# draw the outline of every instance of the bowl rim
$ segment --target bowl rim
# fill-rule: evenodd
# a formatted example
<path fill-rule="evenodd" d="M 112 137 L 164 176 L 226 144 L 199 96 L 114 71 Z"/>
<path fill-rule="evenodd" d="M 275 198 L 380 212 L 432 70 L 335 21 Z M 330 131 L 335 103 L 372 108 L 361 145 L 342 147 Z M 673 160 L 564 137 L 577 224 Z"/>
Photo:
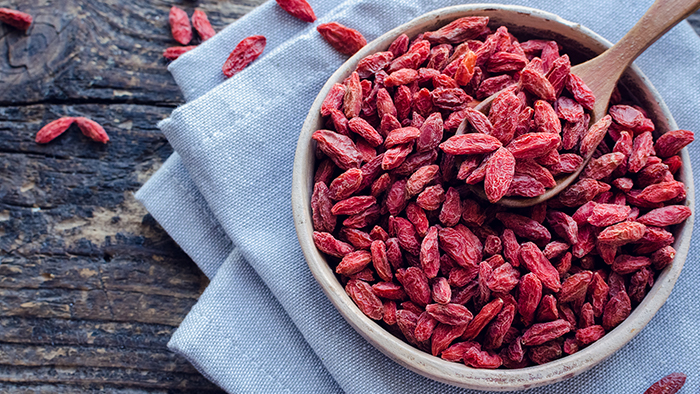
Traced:
<path fill-rule="evenodd" d="M 353 70 L 359 60 L 372 53 L 379 51 L 382 42 L 389 43 L 396 37 L 417 25 L 433 22 L 440 19 L 446 23 L 455 19 L 488 11 L 502 11 L 520 13 L 552 23 L 557 23 L 580 32 L 600 44 L 603 49 L 612 45 L 608 40 L 580 24 L 566 20 L 550 12 L 523 6 L 491 4 L 469 4 L 442 8 L 426 13 L 383 34 L 371 42 L 350 58 L 332 74 L 322 88 L 313 103 L 302 127 L 295 154 L 292 185 L 292 206 L 294 222 L 299 242 L 310 270 L 327 297 L 344 318 L 355 330 L 378 350 L 399 364 L 425 377 L 457 387 L 481 390 L 502 391 L 521 390 L 554 383 L 582 373 L 599 364 L 634 338 L 653 318 L 669 296 L 686 260 L 693 228 L 694 205 L 694 188 L 690 158 L 686 147 L 681 152 L 683 167 L 680 176 L 687 189 L 685 205 L 691 208 L 692 214 L 679 229 L 675 244 L 677 253 L 673 263 L 659 274 L 657 281 L 644 298 L 625 321 L 598 341 L 575 353 L 545 364 L 518 369 L 501 369 L 491 370 L 470 368 L 461 363 L 450 362 L 422 351 L 397 338 L 363 314 L 346 293 L 330 267 L 313 242 L 310 209 L 309 177 L 313 175 L 313 166 L 305 165 L 310 155 L 313 162 L 313 155 L 311 135 L 315 130 L 321 104 L 333 84 L 340 81 Z M 633 64 L 624 74 L 636 74 L 659 108 L 654 108 L 658 121 L 667 121 L 668 131 L 679 128 L 658 92 L 637 66 Z"/>

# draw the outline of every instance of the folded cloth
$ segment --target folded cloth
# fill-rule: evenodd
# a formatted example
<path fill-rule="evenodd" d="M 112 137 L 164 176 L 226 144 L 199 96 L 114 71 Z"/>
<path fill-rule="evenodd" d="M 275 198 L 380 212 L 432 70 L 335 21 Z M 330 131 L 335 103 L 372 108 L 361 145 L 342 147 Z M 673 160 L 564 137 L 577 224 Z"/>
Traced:
<path fill-rule="evenodd" d="M 137 195 L 150 212 L 207 274 L 220 270 L 168 345 L 189 359 L 201 372 L 230 392 L 317 392 L 382 393 L 469 392 L 426 379 L 389 360 L 358 335 L 335 310 L 309 272 L 297 241 L 291 215 L 290 196 L 292 165 L 297 136 L 310 105 L 324 82 L 345 60 L 319 37 L 314 24 L 303 24 L 287 15 L 272 2 L 268 2 L 172 64 L 170 69 L 189 101 L 159 125 L 181 158 L 172 157 Z M 698 327 L 700 290 L 692 281 L 700 272 L 694 258 L 698 245 L 693 241 L 689 260 L 668 302 L 647 327 L 629 344 L 591 371 L 564 382 L 533 390 L 538 393 L 583 392 L 640 392 L 666 373 L 682 370 L 691 375 L 700 368 Z M 664 98 L 680 127 L 700 131 L 697 94 L 700 90 L 700 40 L 687 23 L 682 23 L 653 45 L 636 61 Z M 325 1 L 315 9 L 320 22 L 337 21 L 361 31 L 368 40 L 427 11 L 465 1 L 424 1 L 369 0 L 365 1 Z M 508 2 L 538 8 L 581 23 L 614 42 L 621 38 L 651 4 L 651 0 L 630 3 L 621 0 L 584 2 L 532 0 Z M 224 82 L 218 67 L 238 40 L 256 33 L 269 37 L 265 54 L 245 70 Z M 694 375 L 689 378 L 687 392 L 696 392 L 700 386 Z M 693 164 L 697 166 L 698 148 L 690 146 Z M 269 338 L 288 344 L 281 352 Z M 261 309 L 259 301 L 263 297 L 272 306 Z M 232 249 L 225 265 L 221 255 Z M 261 279 L 245 269 L 248 263 Z M 338 384 L 329 384 L 328 375 Z"/>

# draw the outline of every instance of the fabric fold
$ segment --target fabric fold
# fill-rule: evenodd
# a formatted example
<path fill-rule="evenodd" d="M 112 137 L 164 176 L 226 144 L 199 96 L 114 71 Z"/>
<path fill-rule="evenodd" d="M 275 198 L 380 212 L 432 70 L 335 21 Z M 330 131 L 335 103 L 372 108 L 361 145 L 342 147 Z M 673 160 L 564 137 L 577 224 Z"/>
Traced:
<path fill-rule="evenodd" d="M 225 305 L 231 309 L 218 309 L 232 300 L 230 289 L 269 288 L 269 302 L 278 303 L 288 317 L 285 337 L 311 349 L 341 389 L 350 393 L 423 393 L 427 392 L 472 393 L 423 378 L 391 361 L 361 338 L 342 318 L 325 297 L 306 266 L 295 235 L 290 206 L 291 171 L 297 136 L 309 107 L 323 83 L 345 59 L 321 40 L 311 24 L 297 31 L 242 72 L 213 88 L 215 78 L 202 85 L 193 84 L 198 72 L 215 72 L 203 65 L 213 61 L 203 47 L 189 53 L 170 67 L 180 85 L 192 90 L 189 101 L 159 125 L 179 155 L 192 182 L 189 194 L 201 196 L 210 211 L 204 215 L 161 200 L 168 195 L 154 191 L 139 196 L 168 233 L 185 232 L 191 214 L 199 216 L 194 223 L 205 223 L 201 216 L 211 215 L 217 223 L 228 239 L 236 246 L 236 264 L 249 265 L 260 278 L 257 282 L 243 275 L 230 275 L 218 280 L 227 264 L 223 264 L 207 292 L 172 340 L 172 348 L 189 358 L 200 371 L 230 392 L 252 392 L 249 382 L 256 381 L 265 384 L 264 377 L 249 370 L 221 367 L 221 356 L 237 357 L 239 351 L 230 346 L 206 347 L 207 339 L 221 344 L 225 335 L 253 342 L 257 326 L 228 325 L 221 314 L 230 313 L 256 321 L 257 314 L 236 304 Z M 590 372 L 564 382 L 530 391 L 540 393 L 573 393 L 640 392 L 664 374 L 678 370 L 695 371 L 700 367 L 695 323 L 700 317 L 697 301 L 700 291 L 691 282 L 700 272 L 693 259 L 698 246 L 694 241 L 686 267 L 668 303 L 632 342 Z M 685 22 L 648 49 L 637 62 L 663 96 L 681 128 L 700 130 L 696 93 L 700 90 L 700 40 Z M 342 2 L 319 18 L 319 22 L 336 21 L 361 30 L 368 40 L 432 9 L 464 2 L 424 1 L 413 2 L 368 0 Z M 543 9 L 583 24 L 614 42 L 621 37 L 651 5 L 651 0 L 631 4 L 620 0 L 589 3 L 568 1 L 555 4 L 543 0 L 510 2 Z M 201 232 L 198 240 L 172 237 L 192 256 L 198 256 L 199 248 L 209 248 Z M 275 12 L 268 2 L 253 13 L 264 24 L 264 12 Z M 224 331 L 208 329 L 205 320 L 223 322 Z M 311 379 L 304 392 L 326 392 Z M 180 216 L 166 215 L 167 210 L 157 210 L 160 204 L 170 206 Z M 272 369 L 290 372 L 290 366 L 280 362 Z M 219 35 L 237 34 L 236 23 Z M 697 165 L 698 149 L 690 147 L 693 164 Z M 688 382 L 690 392 L 698 389 L 700 382 Z M 303 352 L 291 345 L 289 352 Z M 268 357 L 281 357 L 271 352 Z"/>
<path fill-rule="evenodd" d="M 206 290 L 168 343 L 168 348 L 183 355 L 210 380 L 230 392 L 291 393 L 303 392 L 310 387 L 316 388 L 319 393 L 343 393 L 303 339 L 285 312 L 253 270 L 236 250 L 227 258 Z M 231 282 L 246 281 L 247 286 L 230 287 Z M 243 309 L 251 312 L 243 314 L 239 312 Z M 242 330 L 235 327 L 248 328 Z"/>

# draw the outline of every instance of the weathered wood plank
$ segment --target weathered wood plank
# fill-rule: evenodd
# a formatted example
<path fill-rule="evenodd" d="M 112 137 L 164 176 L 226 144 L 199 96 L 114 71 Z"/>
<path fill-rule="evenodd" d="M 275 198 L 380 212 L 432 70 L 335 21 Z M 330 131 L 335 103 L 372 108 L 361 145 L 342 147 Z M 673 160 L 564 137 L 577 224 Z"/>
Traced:
<path fill-rule="evenodd" d="M 173 258 L 169 264 L 163 264 L 163 257 L 158 255 L 136 256 L 124 256 L 121 252 L 113 257 L 106 256 L 46 255 L 39 254 L 26 256 L 13 254 L 0 258 L 0 288 L 15 289 L 43 289 L 56 288 L 80 290 L 126 291 L 149 295 L 164 295 L 176 297 L 197 299 L 201 292 L 201 274 L 195 270 L 182 268 L 191 264 L 190 260 Z M 127 245 L 126 247 L 137 252 L 146 252 L 136 247 Z"/>
<path fill-rule="evenodd" d="M 121 1 L 117 0 L 94 1 L 88 0 L 38 0 L 31 2 L 12 0 L 2 6 L 30 11 L 36 21 L 28 36 L 11 31 L 3 37 L 4 44 L 0 46 L 0 58 L 8 60 L 0 63 L 0 104 L 43 102 L 128 102 L 144 104 L 182 103 L 181 94 L 166 70 L 167 62 L 161 57 L 164 48 L 178 44 L 171 38 L 168 22 L 168 10 L 173 3 L 181 6 L 191 14 L 195 5 L 189 1 L 155 2 L 140 0 Z M 220 30 L 263 2 L 238 0 L 222 2 L 207 1 L 196 5 L 206 11 L 216 30 Z M 10 30 L 3 26 L 4 31 Z"/>
<path fill-rule="evenodd" d="M 0 289 L 0 314 L 4 316 L 26 316 L 46 318 L 97 320 L 166 324 L 176 326 L 181 322 L 185 315 L 196 301 L 190 298 L 184 298 L 117 291 L 56 289 Z"/>
<path fill-rule="evenodd" d="M 0 343 L 46 345 L 83 346 L 95 346 L 140 349 L 150 349 L 163 350 L 175 330 L 175 327 L 161 324 L 125 322 L 31 318 L 14 316 L 0 318 Z"/>
<path fill-rule="evenodd" d="M 76 393 L 89 393 L 112 394 L 171 394 L 184 393 L 190 391 L 176 390 L 141 389 L 127 388 L 120 388 L 104 385 L 78 386 L 46 384 L 2 384 L 0 387 L 6 392 L 16 394 L 53 394 Z"/>
<path fill-rule="evenodd" d="M 191 374 L 149 371 L 138 369 L 125 369 L 74 367 L 55 367 L 51 366 L 31 367 L 4 365 L 0 365 L 0 382 L 10 383 L 19 385 L 27 382 L 31 384 L 44 383 L 77 385 L 88 388 L 98 385 L 113 385 L 124 387 L 191 390 L 191 392 L 221 392 L 218 388 L 199 374 Z"/>
<path fill-rule="evenodd" d="M 111 368 L 136 368 L 146 371 L 172 372 L 196 374 L 197 372 L 187 361 L 181 358 L 176 358 L 166 349 L 139 349 L 129 348 L 86 346 L 37 346 L 22 344 L 0 344 L 0 364 L 17 366 L 38 367 L 49 365 L 60 367 L 81 367 L 85 366 Z"/>

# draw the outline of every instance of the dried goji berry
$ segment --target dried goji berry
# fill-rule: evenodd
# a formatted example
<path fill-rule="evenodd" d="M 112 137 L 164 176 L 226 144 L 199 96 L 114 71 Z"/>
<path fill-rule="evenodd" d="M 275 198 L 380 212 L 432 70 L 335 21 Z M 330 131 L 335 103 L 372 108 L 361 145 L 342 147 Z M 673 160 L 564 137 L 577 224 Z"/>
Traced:
<path fill-rule="evenodd" d="M 346 275 L 350 275 L 358 272 L 365 268 L 372 260 L 371 252 L 364 250 L 358 250 L 347 254 L 343 257 L 341 261 L 336 268 L 335 272 L 339 274 Z"/>
<path fill-rule="evenodd" d="M 501 147 L 496 151 L 487 164 L 484 185 L 485 194 L 491 203 L 499 201 L 508 191 L 512 182 L 515 171 L 515 159 L 512 154 L 508 149 Z"/>
<path fill-rule="evenodd" d="M 653 138 L 651 132 L 645 132 L 634 138 L 632 151 L 629 157 L 628 170 L 634 173 L 639 172 L 647 163 L 649 157 L 655 153 L 653 143 Z"/>
<path fill-rule="evenodd" d="M 556 93 L 554 88 L 548 79 L 542 74 L 530 69 L 525 68 L 520 75 L 520 82 L 525 89 L 544 100 L 552 102 L 556 99 Z"/>
<path fill-rule="evenodd" d="M 337 22 L 331 22 L 318 25 L 316 29 L 323 38 L 326 41 L 336 50 L 341 53 L 347 55 L 352 55 L 358 51 L 367 44 L 366 40 L 361 33 L 354 29 L 349 28 Z"/>
<path fill-rule="evenodd" d="M 684 384 L 686 380 L 686 374 L 677 372 L 668 375 L 656 382 L 645 391 L 644 394 L 675 394 L 681 389 Z"/>
<path fill-rule="evenodd" d="M 176 60 L 180 56 L 185 53 L 195 48 L 196 48 L 196 44 L 191 46 L 173 47 L 171 47 L 167 48 L 163 53 L 163 57 L 169 60 Z"/>
<path fill-rule="evenodd" d="M 445 199 L 445 194 L 444 190 L 441 185 L 436 185 L 428 187 L 420 193 L 416 199 L 416 203 L 422 208 L 428 211 L 438 210 L 441 206 Z"/>
<path fill-rule="evenodd" d="M 316 230 L 313 234 L 314 243 L 320 251 L 329 255 L 341 258 L 350 253 L 354 251 L 354 249 L 351 245 L 336 239 L 329 233 L 325 232 L 316 232 Z"/>
<path fill-rule="evenodd" d="M 83 117 L 75 117 L 74 120 L 77 125 L 83 134 L 93 140 L 98 142 L 105 143 L 109 142 L 109 138 L 104 129 L 101 125 L 94 121 L 90 119 Z"/>
<path fill-rule="evenodd" d="M 343 105 L 343 99 L 345 95 L 346 88 L 345 85 L 339 83 L 335 83 L 331 88 L 328 93 L 321 106 L 321 116 L 327 116 L 331 114 L 331 110 L 340 110 Z"/>
<path fill-rule="evenodd" d="M 266 44 L 266 38 L 261 35 L 247 37 L 238 43 L 225 62 L 222 68 L 223 74 L 228 78 L 229 78 L 241 71 L 262 54 Z M 187 22 L 189 26 L 189 20 Z"/>
<path fill-rule="evenodd" d="M 442 43 L 457 44 L 467 40 L 475 38 L 479 36 L 487 26 L 489 19 L 488 17 L 482 17 L 476 16 L 474 17 L 466 17 L 460 18 L 450 23 L 435 31 L 424 33 L 423 38 L 433 43 Z"/>
<path fill-rule="evenodd" d="M 646 226 L 641 222 L 623 222 L 608 227 L 606 228 L 598 234 L 598 242 L 606 243 L 613 246 L 620 246 L 632 242 L 638 241 L 645 234 Z"/>
<path fill-rule="evenodd" d="M 169 14 L 169 23 L 171 27 L 171 32 L 174 39 L 182 45 L 187 45 L 192 39 L 192 31 L 189 18 L 185 11 L 175 6 L 172 6 Z M 1 11 L 0 15 L 2 15 Z"/>
<path fill-rule="evenodd" d="M 535 244 L 528 242 L 521 245 L 520 259 L 524 266 L 538 277 L 544 286 L 557 293 L 561 288 L 561 284 L 559 274 L 558 272 Z"/>
<path fill-rule="evenodd" d="M 373 292 L 371 286 L 365 282 L 360 280 L 349 280 L 346 286 L 345 290 L 362 312 L 373 320 L 381 320 L 383 316 L 383 305 Z"/>
<path fill-rule="evenodd" d="M 558 302 L 564 303 L 580 299 L 585 296 L 588 288 L 588 285 L 592 279 L 593 275 L 592 271 L 583 271 L 569 277 L 563 282 L 561 290 L 558 295 Z"/>
<path fill-rule="evenodd" d="M 496 214 L 496 218 L 502 222 L 505 227 L 510 229 L 518 236 L 529 239 L 543 247 L 551 240 L 551 234 L 545 226 L 527 217 L 516 214 L 504 212 L 500 212 Z"/>
<path fill-rule="evenodd" d="M 205 41 L 214 36 L 216 33 L 209 21 L 207 16 L 202 10 L 196 9 L 193 14 L 191 20 L 193 26 L 197 32 L 200 37 L 201 41 Z M 279 2 L 285 0 L 278 0 L 278 4 Z M 299 1 L 306 1 L 304 0 L 296 0 Z"/>
<path fill-rule="evenodd" d="M 535 103 L 534 112 L 534 124 L 536 132 L 561 134 L 561 122 L 552 105 L 545 101 L 541 100 L 537 100 Z M 584 115 L 582 111 L 580 115 Z"/>
<path fill-rule="evenodd" d="M 553 294 L 546 294 L 542 299 L 537 309 L 536 318 L 536 322 L 547 322 L 557 320 L 559 317 L 557 306 L 557 301 Z"/>
<path fill-rule="evenodd" d="M 431 292 L 427 278 L 421 269 L 414 267 L 409 267 L 401 277 L 396 276 L 400 283 L 404 286 L 404 290 L 411 300 L 417 304 L 423 306 L 427 305 L 431 299 Z"/>
<path fill-rule="evenodd" d="M 682 148 L 694 141 L 694 134 L 692 131 L 684 130 L 675 130 L 664 133 L 655 143 L 654 148 L 657 155 L 662 158 L 668 158 L 679 153 Z"/>
<path fill-rule="evenodd" d="M 431 279 L 437 276 L 440 268 L 440 260 L 438 238 L 438 231 L 437 227 L 433 226 L 428 231 L 421 243 L 420 256 L 420 260 L 423 271 L 428 278 Z"/>
<path fill-rule="evenodd" d="M 513 155 L 517 159 L 533 159 L 545 155 L 556 148 L 561 141 L 561 137 L 557 134 L 551 133 L 528 133 L 520 136 L 511 141 L 506 147 Z"/>
<path fill-rule="evenodd" d="M 287 12 L 294 17 L 299 19 L 305 22 L 314 22 L 316 18 L 314 11 L 306 0 L 276 0 L 279 6 Z"/>
<path fill-rule="evenodd" d="M 36 142 L 42 144 L 47 143 L 51 141 L 60 135 L 68 129 L 72 125 L 76 118 L 70 117 L 63 117 L 49 123 L 41 128 L 37 133 L 35 139 Z"/>
<path fill-rule="evenodd" d="M 549 322 L 534 324 L 524 332 L 521 341 L 524 346 L 537 346 L 554 339 L 558 338 L 567 333 L 572 329 L 570 323 L 563 319 L 560 319 Z"/>
<path fill-rule="evenodd" d="M 450 302 L 452 295 L 452 291 L 448 281 L 445 277 L 438 277 L 433 284 L 432 289 L 432 298 L 436 303 L 441 304 L 447 304 Z"/>
<path fill-rule="evenodd" d="M 572 94 L 575 100 L 579 103 L 586 109 L 592 111 L 594 107 L 596 98 L 594 94 L 581 78 L 572 73 L 571 73 L 566 81 L 566 87 Z"/>
<path fill-rule="evenodd" d="M 472 133 L 472 134 L 457 135 L 449 138 L 444 142 L 439 145 L 440 149 L 449 154 L 456 155 L 468 155 L 489 153 L 501 147 L 502 143 L 497 139 L 489 135 Z"/>
<path fill-rule="evenodd" d="M 623 290 L 612 296 L 605 306 L 602 318 L 602 325 L 604 329 L 608 331 L 613 329 L 629 316 L 631 309 L 631 302 L 626 292 Z"/>
<path fill-rule="evenodd" d="M 478 265 L 480 258 L 478 251 L 474 247 L 473 243 L 463 236 L 459 231 L 452 228 L 443 228 L 438 231 L 440 246 L 440 248 L 456 262 L 460 266 L 467 269 L 474 268 Z"/>
<path fill-rule="evenodd" d="M 444 324 L 438 324 L 433 333 L 431 344 L 431 353 L 435 356 L 440 355 L 444 350 L 448 348 L 453 341 L 461 336 L 466 329 L 466 325 L 462 325 L 452 326 Z"/>
<path fill-rule="evenodd" d="M 493 126 L 491 134 L 504 144 L 508 144 L 513 138 L 521 105 L 520 101 L 515 94 L 509 91 L 504 91 L 497 96 L 493 101 L 492 105 L 489 112 L 489 120 Z"/>
<path fill-rule="evenodd" d="M 360 115 L 362 104 L 363 93 L 362 92 L 362 86 L 357 72 L 353 72 L 346 81 L 346 87 L 343 99 L 343 109 L 347 118 L 351 119 Z"/>

